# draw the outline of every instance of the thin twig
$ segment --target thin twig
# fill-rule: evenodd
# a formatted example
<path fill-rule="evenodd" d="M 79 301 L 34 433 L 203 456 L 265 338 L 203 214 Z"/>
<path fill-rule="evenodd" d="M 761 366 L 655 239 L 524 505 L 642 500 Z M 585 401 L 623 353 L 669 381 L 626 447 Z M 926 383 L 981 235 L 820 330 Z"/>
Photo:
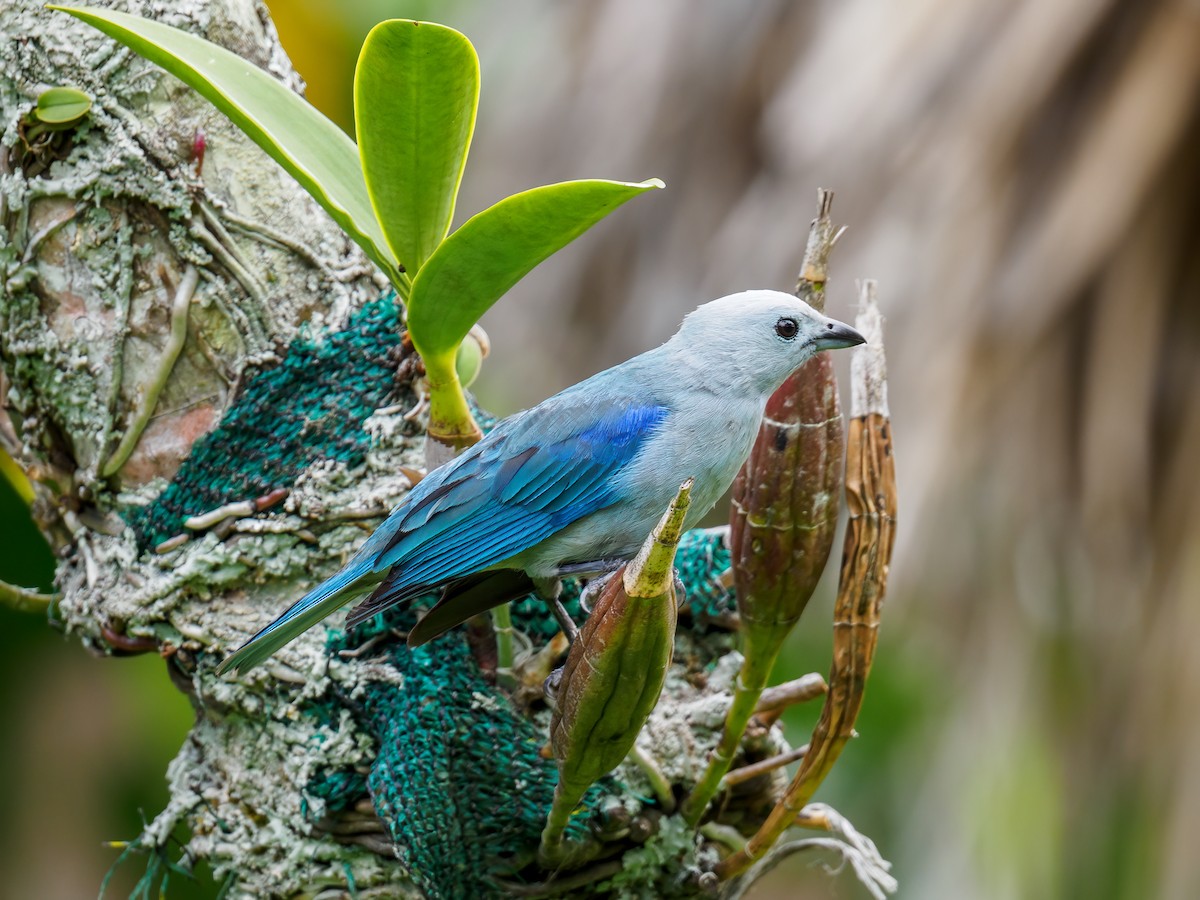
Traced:
<path fill-rule="evenodd" d="M 827 693 L 828 687 L 824 678 L 818 673 L 809 673 L 797 679 L 765 689 L 760 696 L 754 713 L 761 723 L 768 726 L 774 723 L 784 711 L 793 706 L 822 696 Z"/>
<path fill-rule="evenodd" d="M 185 344 L 187 333 L 189 309 L 198 281 L 198 273 L 194 266 L 189 264 L 177 290 L 172 307 L 169 337 L 157 370 L 146 389 L 141 406 L 117 447 L 101 468 L 101 476 L 109 477 L 116 473 L 130 457 L 151 417 Z"/>
<path fill-rule="evenodd" d="M 734 851 L 741 850 L 745 844 L 745 839 L 741 833 L 731 825 L 727 825 L 714 821 L 709 821 L 700 826 L 699 832 L 712 842 L 721 844 Z"/>
<path fill-rule="evenodd" d="M 55 603 L 60 600 L 62 595 L 58 593 L 43 593 L 33 589 L 25 588 L 0 580 L 0 603 L 19 612 L 44 613 Z"/>
<path fill-rule="evenodd" d="M 727 772 L 722 781 L 722 789 L 726 789 L 795 762 L 803 758 L 809 749 L 809 745 L 805 744 L 788 752 L 776 755 L 764 760 L 737 768 Z"/>
<path fill-rule="evenodd" d="M 669 814 L 674 811 L 676 804 L 671 783 L 655 760 L 635 743 L 629 753 L 629 757 L 638 767 L 647 779 L 663 811 Z"/>

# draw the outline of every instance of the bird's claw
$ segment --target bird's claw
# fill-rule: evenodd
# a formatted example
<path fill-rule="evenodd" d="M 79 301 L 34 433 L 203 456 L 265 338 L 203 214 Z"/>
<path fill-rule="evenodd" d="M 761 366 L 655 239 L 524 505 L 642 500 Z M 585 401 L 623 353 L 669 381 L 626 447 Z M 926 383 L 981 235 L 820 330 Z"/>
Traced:
<path fill-rule="evenodd" d="M 580 606 L 585 614 L 590 615 L 592 611 L 592 602 L 603 590 L 616 572 L 612 571 L 588 580 L 581 590 L 579 600 Z"/>
<path fill-rule="evenodd" d="M 687 594 L 685 584 L 679 573 L 678 569 L 673 567 L 673 584 L 675 595 L 677 609 L 681 609 L 687 601 Z"/>

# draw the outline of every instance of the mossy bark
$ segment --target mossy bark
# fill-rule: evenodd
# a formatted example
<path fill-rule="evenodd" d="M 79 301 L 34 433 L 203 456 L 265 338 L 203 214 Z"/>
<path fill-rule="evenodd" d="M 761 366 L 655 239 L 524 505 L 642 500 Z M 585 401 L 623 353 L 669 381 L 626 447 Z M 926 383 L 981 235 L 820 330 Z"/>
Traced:
<path fill-rule="evenodd" d="M 194 661 L 205 650 L 229 648 L 315 576 L 336 565 L 346 545 L 363 533 L 354 525 L 336 528 L 311 547 L 291 533 L 196 538 L 170 555 L 141 554 L 117 511 L 153 498 L 177 470 L 194 441 L 213 428 L 249 373 L 276 358 L 305 322 L 335 326 L 385 286 L 360 253 L 297 184 L 204 100 L 173 78 L 89 27 L 30 0 L 0 6 L 0 442 L 30 475 L 36 490 L 35 517 L 59 556 L 57 613 L 68 630 L 102 654 L 155 648 L 198 708 L 197 724 L 168 773 L 173 797 L 146 837 L 163 842 L 178 821 L 187 822 L 191 853 L 211 860 L 219 879 L 236 870 L 238 895 L 289 896 L 347 883 L 347 864 L 360 888 L 384 887 L 390 896 L 412 894 L 393 866 L 374 853 L 312 834 L 301 806 L 302 788 L 317 767 L 357 762 L 369 748 L 346 714 L 330 725 L 288 715 L 294 704 L 317 688 L 302 676 L 254 690 L 198 674 Z M 228 47 L 302 91 L 263 5 L 252 0 L 175 0 L 108 4 L 190 30 Z M 399 431 L 386 429 L 361 481 L 327 468 L 296 485 L 289 512 L 300 526 L 306 497 L 318 497 L 326 514 L 377 500 L 383 509 L 404 490 L 393 466 L 420 458 Z M 34 165 L 20 154 L 21 120 L 47 86 L 79 87 L 94 100 L 87 118 Z M 284 657 L 283 666 L 310 673 L 324 667 L 321 635 L 312 635 Z"/>

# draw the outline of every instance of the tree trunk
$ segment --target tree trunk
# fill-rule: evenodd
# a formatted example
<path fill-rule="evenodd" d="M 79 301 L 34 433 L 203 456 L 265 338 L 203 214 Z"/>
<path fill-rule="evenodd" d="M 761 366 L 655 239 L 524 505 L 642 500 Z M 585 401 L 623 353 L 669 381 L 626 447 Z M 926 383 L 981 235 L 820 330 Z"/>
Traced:
<path fill-rule="evenodd" d="M 394 864 L 358 846 L 344 846 L 286 823 L 304 823 L 302 790 L 314 769 L 359 764 L 369 740 L 341 719 L 331 727 L 312 718 L 287 721 L 287 708 L 304 693 L 302 675 L 252 691 L 198 672 L 197 658 L 234 647 L 315 576 L 336 566 L 346 545 L 363 531 L 354 521 L 324 533 L 315 547 L 302 542 L 304 485 L 294 488 L 279 533 L 196 536 L 171 554 L 145 552 L 121 517 L 158 496 L 197 440 L 214 428 L 254 371 L 277 362 L 305 322 L 315 332 L 344 325 L 351 311 L 378 297 L 384 284 L 355 247 L 295 182 L 206 101 L 145 60 L 76 20 L 26 0 L 0 7 L 0 112 L 4 129 L 0 163 L 0 260 L 4 285 L 0 303 L 0 440 L 31 476 L 36 488 L 35 517 L 59 556 L 57 609 L 67 629 L 100 652 L 118 654 L 157 649 L 198 710 L 197 724 L 170 770 L 172 800 L 145 835 L 146 845 L 162 844 L 180 819 L 191 828 L 190 852 L 211 860 L 219 878 L 236 869 L 240 893 L 256 896 L 288 895 L 347 880 L 347 863 L 361 886 L 390 883 L 394 894 L 410 893 Z M 297 90 L 302 89 L 263 6 L 253 0 L 196 0 L 192 2 L 114 4 L 202 35 L 256 62 Z M 325 519 L 347 508 L 387 509 L 407 482 L 376 475 L 416 456 L 409 437 L 395 429 L 375 446 L 369 472 L 344 491 L 317 490 Z M 44 88 L 58 85 L 78 87 L 94 100 L 86 121 L 48 147 L 23 153 L 21 121 Z M 322 666 L 323 635 L 312 633 L 283 658 L 299 672 Z M 320 473 L 326 485 L 339 474 L 326 465 Z"/>

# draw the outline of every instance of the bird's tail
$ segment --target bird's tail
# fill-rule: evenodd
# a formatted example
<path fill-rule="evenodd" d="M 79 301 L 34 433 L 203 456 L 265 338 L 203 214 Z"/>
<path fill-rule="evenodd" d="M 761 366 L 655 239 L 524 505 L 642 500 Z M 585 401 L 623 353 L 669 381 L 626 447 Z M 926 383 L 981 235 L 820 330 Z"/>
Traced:
<path fill-rule="evenodd" d="M 378 576 L 352 564 L 317 586 L 223 661 L 218 668 L 218 675 L 233 670 L 244 673 L 260 664 L 279 649 L 335 611 L 355 596 L 367 590 L 378 580 Z"/>

